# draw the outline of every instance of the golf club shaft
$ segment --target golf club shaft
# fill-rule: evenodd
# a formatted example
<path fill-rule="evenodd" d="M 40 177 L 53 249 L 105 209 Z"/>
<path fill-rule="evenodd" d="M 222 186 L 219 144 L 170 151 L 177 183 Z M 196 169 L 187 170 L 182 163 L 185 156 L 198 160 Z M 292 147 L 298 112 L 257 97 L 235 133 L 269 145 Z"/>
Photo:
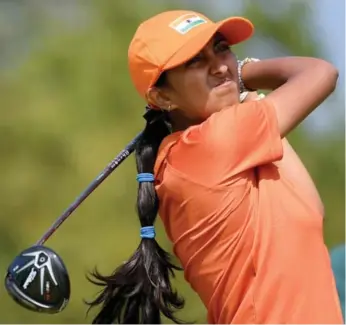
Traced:
<path fill-rule="evenodd" d="M 142 135 L 142 131 L 115 157 L 99 175 L 97 178 L 93 180 L 90 184 L 76 199 L 65 211 L 54 223 L 39 240 L 35 245 L 43 245 L 47 240 L 61 225 L 86 198 L 107 178 L 127 157 L 134 151 L 136 144 Z"/>

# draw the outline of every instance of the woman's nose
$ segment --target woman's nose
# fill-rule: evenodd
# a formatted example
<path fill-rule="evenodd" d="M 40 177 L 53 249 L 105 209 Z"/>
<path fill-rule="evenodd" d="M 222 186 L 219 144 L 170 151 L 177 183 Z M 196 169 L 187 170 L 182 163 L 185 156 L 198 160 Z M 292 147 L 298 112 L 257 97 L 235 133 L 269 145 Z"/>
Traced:
<path fill-rule="evenodd" d="M 218 69 L 219 69 L 219 72 L 223 74 L 224 74 L 228 71 L 228 67 L 224 64 L 221 64 Z"/>
<path fill-rule="evenodd" d="M 219 58 L 214 58 L 211 63 L 211 73 L 215 75 L 224 75 L 226 74 L 228 70 L 228 66 L 222 62 Z"/>

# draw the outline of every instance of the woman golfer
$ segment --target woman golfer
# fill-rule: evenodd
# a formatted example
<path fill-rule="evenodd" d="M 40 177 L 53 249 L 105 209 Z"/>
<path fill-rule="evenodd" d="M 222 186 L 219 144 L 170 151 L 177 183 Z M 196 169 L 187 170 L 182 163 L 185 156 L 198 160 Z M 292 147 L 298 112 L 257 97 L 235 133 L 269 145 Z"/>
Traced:
<path fill-rule="evenodd" d="M 144 21 L 138 28 L 130 44 L 128 54 L 130 73 L 136 90 L 147 102 L 150 108 L 145 115 L 146 123 L 143 137 L 136 150 L 138 190 L 137 207 L 141 230 L 141 242 L 133 256 L 108 278 L 96 273 L 96 281 L 105 287 L 91 306 L 101 304 L 101 309 L 93 323 L 160 323 L 160 314 L 177 322 L 174 312 L 183 307 L 184 301 L 172 287 L 170 280 L 175 268 L 168 255 L 155 240 L 154 222 L 157 214 L 161 217 L 175 253 L 181 264 L 187 281 L 203 302 L 208 312 L 208 322 L 221 324 L 242 323 L 343 323 L 342 315 L 328 253 L 323 236 L 323 205 L 311 178 L 285 137 L 334 91 L 339 73 L 333 65 L 320 59 L 301 57 L 287 57 L 263 60 L 249 59 L 238 62 L 230 47 L 251 37 L 254 28 L 251 22 L 243 18 L 234 17 L 215 23 L 200 13 L 188 11 L 167 11 Z M 271 90 L 267 97 L 257 100 L 249 98 L 241 103 L 239 93 L 259 89 Z"/>

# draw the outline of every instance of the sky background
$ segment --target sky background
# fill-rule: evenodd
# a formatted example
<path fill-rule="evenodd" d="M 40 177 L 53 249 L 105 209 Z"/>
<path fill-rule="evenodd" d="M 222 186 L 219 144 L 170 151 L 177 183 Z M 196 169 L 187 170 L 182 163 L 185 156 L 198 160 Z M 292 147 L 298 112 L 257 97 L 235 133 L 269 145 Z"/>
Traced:
<path fill-rule="evenodd" d="M 314 18 L 317 30 L 317 33 L 321 35 L 320 40 L 334 64 L 339 68 L 341 75 L 340 81 L 341 81 L 345 87 L 345 0 L 313 0 L 317 2 Z"/>
<path fill-rule="evenodd" d="M 333 114 L 329 108 L 329 104 L 333 107 L 332 111 L 337 110 L 341 117 L 345 120 L 345 0 L 306 0 L 313 3 L 312 10 L 314 22 L 316 29 L 316 33 L 321 36 L 318 38 L 326 55 L 326 58 L 332 62 L 339 70 L 340 75 L 339 77 L 338 90 L 335 97 L 333 97 L 322 105 L 321 109 L 316 111 L 313 115 L 309 125 L 314 129 L 318 131 L 323 131 L 333 127 L 333 123 L 329 117 Z"/>

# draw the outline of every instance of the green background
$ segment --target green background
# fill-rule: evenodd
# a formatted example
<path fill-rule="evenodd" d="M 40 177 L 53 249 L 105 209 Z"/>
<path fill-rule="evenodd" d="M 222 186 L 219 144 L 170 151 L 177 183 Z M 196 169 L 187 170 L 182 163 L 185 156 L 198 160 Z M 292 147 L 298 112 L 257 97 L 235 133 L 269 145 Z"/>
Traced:
<path fill-rule="evenodd" d="M 215 20 L 241 14 L 252 19 L 257 29 L 254 39 L 234 48 L 239 57 L 249 56 L 258 57 L 264 47 L 270 47 L 275 55 L 307 55 L 324 57 L 324 51 L 308 27 L 309 9 L 302 1 L 286 1 L 290 5 L 270 16 L 267 9 L 279 1 L 246 1 L 244 13 L 230 10 L 221 16 L 209 9 L 186 2 L 153 1 L 12 1 L 15 5 L 0 14 L 5 29 L 6 14 L 12 14 L 18 28 L 9 32 L 10 38 L 0 38 L 2 54 L 6 59 L 0 78 L 1 117 L 0 128 L 0 173 L 2 182 L 0 200 L 0 274 L 4 276 L 8 265 L 18 252 L 34 243 L 73 200 L 103 169 L 106 165 L 144 126 L 143 113 L 145 104 L 136 93 L 130 81 L 127 66 L 127 47 L 140 21 L 165 9 L 188 8 L 202 11 Z M 69 270 L 72 286 L 71 302 L 63 312 L 53 316 L 34 313 L 19 307 L 9 298 L 4 288 L 0 287 L 0 323 L 90 323 L 95 310 L 87 316 L 83 299 L 92 300 L 98 289 L 86 280 L 85 275 L 96 266 L 102 273 L 108 273 L 130 256 L 139 243 L 139 223 L 135 214 L 136 184 L 134 159 L 130 156 L 107 181 L 100 186 L 46 244 L 60 254 Z M 334 118 L 331 130 L 322 133 L 314 132 L 314 122 L 310 119 L 290 135 L 289 139 L 313 176 L 325 204 L 325 238 L 329 248 L 344 242 L 344 122 L 342 102 L 345 90 L 339 90 L 327 104 Z M 205 322 L 205 309 L 179 273 L 176 283 L 179 291 L 186 299 L 186 307 L 179 315 L 184 319 L 201 323 Z M 159 220 L 157 225 L 158 241 L 168 250 L 172 250 Z"/>

